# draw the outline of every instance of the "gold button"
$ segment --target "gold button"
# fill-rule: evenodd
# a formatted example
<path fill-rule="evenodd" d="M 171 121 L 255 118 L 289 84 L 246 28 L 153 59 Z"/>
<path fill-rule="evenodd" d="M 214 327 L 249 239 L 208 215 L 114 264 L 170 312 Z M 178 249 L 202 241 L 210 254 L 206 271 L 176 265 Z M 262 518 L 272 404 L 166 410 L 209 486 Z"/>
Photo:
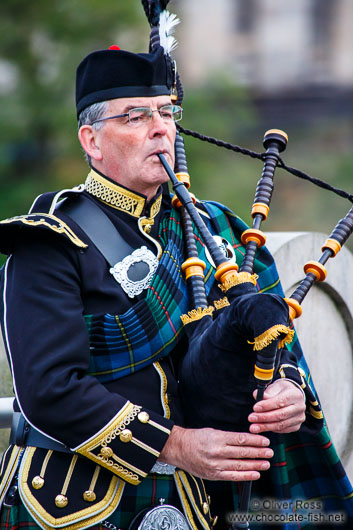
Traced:
<path fill-rule="evenodd" d="M 55 499 L 55 503 L 58 508 L 63 508 L 67 506 L 68 502 L 68 498 L 65 496 L 61 494 L 58 494 Z"/>
<path fill-rule="evenodd" d="M 113 454 L 113 450 L 109 447 L 102 447 L 100 451 L 100 452 L 103 456 L 108 458 L 112 456 Z"/>
<path fill-rule="evenodd" d="M 148 423 L 149 419 L 149 414 L 146 412 L 140 412 L 138 415 L 138 420 L 142 423 Z"/>
<path fill-rule="evenodd" d="M 204 502 L 203 505 L 203 511 L 205 515 L 208 513 L 209 509 L 209 504 L 206 502 Z"/>
<path fill-rule="evenodd" d="M 44 484 L 44 480 L 43 478 L 39 476 L 35 476 L 32 481 L 32 484 L 33 488 L 37 490 L 42 488 Z"/>
<path fill-rule="evenodd" d="M 91 490 L 88 490 L 84 492 L 83 497 L 85 501 L 90 502 L 94 502 L 96 500 L 96 496 L 95 492 Z"/>
<path fill-rule="evenodd" d="M 121 442 L 126 443 L 131 441 L 133 436 L 131 431 L 128 429 L 124 429 L 121 433 L 119 437 L 121 441 Z"/>

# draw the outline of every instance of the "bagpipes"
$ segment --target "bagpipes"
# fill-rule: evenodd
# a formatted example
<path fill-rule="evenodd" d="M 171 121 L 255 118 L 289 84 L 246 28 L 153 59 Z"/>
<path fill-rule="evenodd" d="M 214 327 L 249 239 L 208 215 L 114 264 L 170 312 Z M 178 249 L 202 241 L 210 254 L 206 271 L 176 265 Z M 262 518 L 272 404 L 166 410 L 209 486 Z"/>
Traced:
<path fill-rule="evenodd" d="M 185 186 L 169 167 L 163 155 L 158 155 L 171 180 L 180 204 L 186 211 L 182 212 L 185 242 L 188 257 L 182 267 L 190 287 L 194 307 L 201 319 L 196 321 L 186 319 L 186 330 L 189 340 L 188 350 L 182 361 L 180 369 L 180 386 L 187 426 L 196 428 L 212 427 L 224 430 L 246 431 L 248 427 L 247 418 L 254 405 L 253 392 L 257 387 L 256 401 L 262 400 L 265 389 L 272 379 L 280 358 L 281 348 L 291 340 L 294 332 L 290 328 L 290 322 L 302 314 L 301 304 L 313 284 L 326 278 L 326 270 L 324 266 L 328 259 L 335 256 L 353 231 L 353 207 L 337 225 L 322 247 L 322 254 L 319 260 L 307 262 L 304 267 L 306 275 L 289 298 L 282 298 L 276 295 L 257 292 L 252 271 L 256 250 L 265 243 L 265 237 L 259 228 L 263 219 L 267 216 L 275 167 L 274 162 L 283 144 L 280 131 L 268 131 L 264 143 L 267 148 L 263 174 L 258 184 L 252 212 L 254 219 L 253 228 L 243 232 L 242 239 L 246 249 L 240 272 L 236 272 L 236 267 L 217 246 L 197 211 Z M 216 319 L 212 320 L 203 284 L 203 273 L 204 264 L 197 256 L 191 219 L 201 235 L 217 267 L 215 275 L 220 282 L 229 304 Z M 245 482 L 240 496 L 239 512 L 246 515 L 249 511 L 252 482 Z M 247 522 L 238 522 L 231 527 L 235 530 L 250 528 Z"/>
<path fill-rule="evenodd" d="M 183 227 L 186 258 L 182 268 L 190 290 L 190 296 L 193 307 L 189 315 L 185 315 L 183 320 L 189 343 L 188 350 L 181 363 L 179 376 L 181 395 L 185 405 L 186 425 L 194 428 L 207 427 L 237 431 L 248 430 L 248 416 L 254 406 L 253 391 L 257 386 L 257 401 L 263 399 L 264 390 L 272 380 L 280 358 L 282 348 L 293 339 L 292 321 L 302 313 L 301 304 L 314 283 L 326 279 L 325 263 L 337 254 L 353 231 L 353 206 L 334 229 L 322 248 L 322 254 L 318 261 L 310 261 L 304 265 L 305 277 L 289 298 L 267 293 L 259 293 L 256 288 L 256 276 L 253 269 L 256 252 L 265 244 L 266 238 L 260 227 L 268 216 L 274 183 L 275 169 L 279 167 L 332 191 L 352 201 L 352 196 L 300 171 L 285 165 L 280 156 L 287 146 L 287 135 L 282 131 L 274 129 L 267 132 L 264 138 L 265 153 L 260 154 L 184 129 L 178 125 L 175 146 L 176 161 L 174 170 L 170 167 L 162 154 L 158 155 L 171 180 L 175 195 L 172 201 L 173 206 L 180 209 Z M 252 211 L 253 225 L 242 234 L 242 242 L 245 246 L 245 254 L 240 270 L 233 259 L 229 258 L 218 245 L 195 207 L 192 195 L 187 191 L 190 184 L 183 139 L 179 132 L 264 160 L 262 175 L 257 185 Z M 168 19 L 165 11 L 168 1 L 146 1 L 142 2 L 151 27 L 150 51 L 162 43 L 161 38 L 173 46 L 173 38 L 170 33 L 177 20 L 173 15 Z M 205 263 L 199 258 L 195 241 L 194 226 L 208 250 L 215 265 L 215 278 L 224 294 L 226 303 L 215 319 L 212 315 L 214 309 L 208 304 L 204 282 Z M 240 512 L 248 513 L 251 483 L 245 483 L 240 501 Z M 173 62 L 169 59 L 173 65 L 175 78 L 175 103 L 182 105 L 183 90 L 179 75 Z M 248 528 L 248 523 L 240 523 L 232 528 Z M 165 22 L 160 24 L 161 12 Z M 171 48 L 165 50 L 168 57 Z"/>

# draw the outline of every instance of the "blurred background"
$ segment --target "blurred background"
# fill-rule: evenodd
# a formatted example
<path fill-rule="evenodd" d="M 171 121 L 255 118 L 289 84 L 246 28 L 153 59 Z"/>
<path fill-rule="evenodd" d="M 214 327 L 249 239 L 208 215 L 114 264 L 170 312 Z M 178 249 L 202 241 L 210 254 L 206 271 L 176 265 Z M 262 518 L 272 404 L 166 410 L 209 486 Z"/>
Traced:
<path fill-rule="evenodd" d="M 182 21 L 175 32 L 179 45 L 175 53 L 185 92 L 183 126 L 261 152 L 264 132 L 270 128 L 281 128 L 289 134 L 289 144 L 283 156 L 285 162 L 352 193 L 353 159 L 353 53 L 353 2 L 349 0 L 297 0 L 290 2 L 270 0 L 170 0 L 169 9 L 179 15 Z M 91 51 L 107 47 L 113 43 L 132 51 L 146 51 L 149 31 L 140 0 L 60 0 L 28 2 L 24 0 L 2 0 L 0 10 L 0 191 L 0 218 L 27 212 L 34 196 L 42 192 L 69 187 L 84 181 L 87 170 L 77 139 L 74 100 L 75 69 L 81 59 Z M 191 138 L 185 137 L 193 192 L 199 197 L 224 202 L 248 222 L 256 184 L 262 172 L 262 163 Z M 310 230 L 329 231 L 350 208 L 347 201 L 300 180 L 278 169 L 271 213 L 264 229 L 269 230 Z"/>

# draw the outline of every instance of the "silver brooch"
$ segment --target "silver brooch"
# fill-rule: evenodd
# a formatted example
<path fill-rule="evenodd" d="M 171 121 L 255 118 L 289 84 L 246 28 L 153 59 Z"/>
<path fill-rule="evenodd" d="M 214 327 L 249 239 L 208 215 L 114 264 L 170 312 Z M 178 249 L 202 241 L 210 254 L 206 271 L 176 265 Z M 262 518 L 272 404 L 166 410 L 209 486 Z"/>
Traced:
<path fill-rule="evenodd" d="M 225 258 L 229 259 L 231 263 L 236 263 L 236 258 L 234 249 L 230 243 L 224 238 L 220 236 L 214 234 L 213 238 L 222 252 L 224 254 Z M 207 247 L 206 247 L 205 251 L 207 260 L 208 260 L 213 267 L 216 268 L 216 267 Z"/>
<path fill-rule="evenodd" d="M 168 505 L 162 505 L 154 508 L 146 514 L 138 528 L 138 530 L 190 530 L 190 526 L 182 513 L 175 507 Z"/>
<path fill-rule="evenodd" d="M 148 288 L 157 269 L 159 262 L 156 256 L 145 246 L 142 247 L 133 251 L 131 255 L 126 256 L 121 262 L 116 263 L 113 267 L 109 269 L 115 280 L 120 284 L 122 288 L 127 294 L 131 298 L 140 294 L 144 289 Z"/>

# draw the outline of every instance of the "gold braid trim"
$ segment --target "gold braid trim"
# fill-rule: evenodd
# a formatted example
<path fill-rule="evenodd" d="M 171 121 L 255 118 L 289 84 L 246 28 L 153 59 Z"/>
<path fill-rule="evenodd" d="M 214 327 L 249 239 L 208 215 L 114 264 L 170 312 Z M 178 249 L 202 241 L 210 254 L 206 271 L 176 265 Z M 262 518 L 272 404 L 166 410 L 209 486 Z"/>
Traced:
<path fill-rule="evenodd" d="M 310 405 L 309 410 L 310 414 L 316 419 L 323 419 L 323 414 L 320 410 L 316 410 L 312 407 Z"/>
<path fill-rule="evenodd" d="M 236 274 L 228 276 L 225 280 L 223 284 L 218 284 L 219 288 L 225 293 L 232 287 L 240 284 L 247 283 L 251 283 L 255 285 L 258 278 L 258 274 L 252 274 L 245 272 L 241 272 Z"/>
<path fill-rule="evenodd" d="M 184 508 L 188 516 L 188 521 L 192 528 L 196 530 L 200 526 L 196 523 L 198 519 L 201 524 L 203 529 L 209 529 L 210 526 L 205 516 L 209 511 L 209 504 L 206 495 L 203 499 L 200 489 L 196 480 L 192 475 L 187 473 L 180 469 L 177 469 L 174 475 L 176 486 Z M 190 478 L 192 479 L 196 487 L 196 491 L 199 495 L 199 499 L 195 498 Z M 193 508 L 193 512 L 197 517 L 197 519 L 192 515 L 191 507 Z M 202 508 L 203 514 L 200 508 Z"/>
<path fill-rule="evenodd" d="M 199 307 L 188 312 L 188 314 L 181 315 L 181 319 L 184 325 L 188 324 L 195 321 L 202 319 L 204 316 L 208 315 L 212 315 L 213 311 L 214 311 L 214 307 L 210 306 L 207 308 L 202 309 Z"/>
<path fill-rule="evenodd" d="M 143 210 L 145 203 L 145 198 L 109 181 L 94 171 L 92 169 L 87 177 L 85 184 L 85 188 L 87 192 L 101 200 L 103 202 L 121 211 L 124 211 L 135 217 L 139 217 Z"/>
<path fill-rule="evenodd" d="M 284 368 L 288 368 L 296 370 L 299 374 L 301 378 L 301 382 L 300 386 L 304 391 L 306 387 L 305 372 L 304 375 L 303 375 L 299 368 L 294 366 L 290 364 L 283 364 L 279 367 L 278 371 L 280 374 L 282 379 L 285 379 L 287 376 Z M 312 406 L 313 405 L 315 403 L 311 402 Z M 318 404 L 317 401 L 316 404 Z"/>
<path fill-rule="evenodd" d="M 0 476 L 1 476 L 0 487 L 0 503 L 1 505 L 6 494 L 14 476 L 17 470 L 19 460 L 23 450 L 21 447 L 14 445 L 16 446 L 10 446 L 3 455 L 3 459 L 1 467 L 1 471 Z M 8 452 L 11 453 L 8 460 L 6 458 Z M 5 463 L 7 460 L 6 469 L 5 467 Z"/>
<path fill-rule="evenodd" d="M 221 309 L 230 305 L 230 303 L 227 297 L 225 297 L 219 300 L 214 301 L 214 306 L 216 310 L 217 310 Z"/>
<path fill-rule="evenodd" d="M 253 351 L 259 351 L 263 349 L 276 339 L 282 334 L 285 334 L 285 336 L 278 344 L 278 348 L 282 348 L 285 344 L 289 344 L 292 340 L 294 336 L 294 330 L 292 330 L 286 326 L 282 325 L 275 325 L 267 330 L 259 336 L 255 338 L 253 342 L 247 341 L 250 344 L 254 344 Z"/>
<path fill-rule="evenodd" d="M 103 202 L 118 210 L 125 212 L 136 218 L 140 217 L 146 205 L 146 197 L 133 192 L 121 186 L 117 183 L 112 182 L 96 172 L 92 169 L 88 175 L 85 184 L 86 191 Z M 150 229 L 154 222 L 154 218 L 160 211 L 162 200 L 162 194 L 160 194 L 153 203 L 148 206 L 150 214 L 145 223 Z"/>
<path fill-rule="evenodd" d="M 164 412 L 164 417 L 168 419 L 170 419 L 170 408 L 168 402 L 168 397 L 167 393 L 168 381 L 165 373 L 161 365 L 157 360 L 153 365 L 159 375 L 161 382 L 161 399 Z"/>
<path fill-rule="evenodd" d="M 119 437 L 123 430 L 127 428 L 131 422 L 133 422 L 141 410 L 141 406 L 134 405 L 128 401 L 111 421 L 108 425 L 103 428 L 96 436 L 76 448 L 75 451 L 84 456 L 92 460 L 96 463 L 122 478 L 127 482 L 136 485 L 140 483 L 140 477 L 144 478 L 147 474 L 124 460 L 114 453 L 113 449 L 107 445 Z"/>
<path fill-rule="evenodd" d="M 64 234 L 75 245 L 81 248 L 87 248 L 88 245 L 78 238 L 71 228 L 63 221 L 59 218 L 51 214 L 40 213 L 27 214 L 29 215 L 18 216 L 1 221 L 0 224 L 9 224 L 17 222 L 21 222 L 25 225 L 33 227 L 44 226 L 59 234 Z"/>
<path fill-rule="evenodd" d="M 37 448 L 28 446 L 23 456 L 19 477 L 19 489 L 21 493 L 21 498 L 25 507 L 38 525 L 45 530 L 50 530 L 62 528 L 66 530 L 80 530 L 83 528 L 90 528 L 98 524 L 103 520 L 109 517 L 119 504 L 125 486 L 125 482 L 112 475 L 109 483 L 106 484 L 106 489 L 104 497 L 99 502 L 88 503 L 86 508 L 76 511 L 73 506 L 67 515 L 60 517 L 55 517 L 45 510 L 43 506 L 32 493 L 28 483 L 31 467 L 33 457 Z"/>
<path fill-rule="evenodd" d="M 151 218 L 153 219 L 159 212 L 161 207 L 162 201 L 162 193 L 151 206 L 150 215 Z"/>

